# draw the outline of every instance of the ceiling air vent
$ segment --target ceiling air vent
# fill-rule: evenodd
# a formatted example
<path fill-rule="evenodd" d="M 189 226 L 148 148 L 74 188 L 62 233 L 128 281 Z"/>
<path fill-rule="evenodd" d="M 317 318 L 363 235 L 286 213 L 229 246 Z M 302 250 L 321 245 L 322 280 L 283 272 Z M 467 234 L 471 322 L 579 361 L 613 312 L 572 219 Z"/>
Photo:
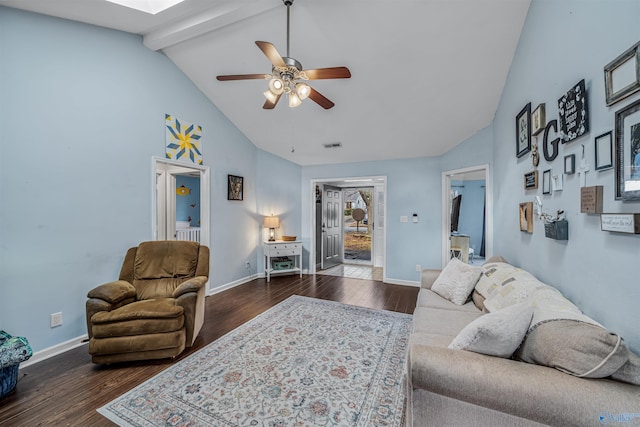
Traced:
<path fill-rule="evenodd" d="M 342 147 L 342 143 L 338 142 L 334 142 L 336 143 L 328 143 L 322 145 L 327 149 L 338 148 Z"/>

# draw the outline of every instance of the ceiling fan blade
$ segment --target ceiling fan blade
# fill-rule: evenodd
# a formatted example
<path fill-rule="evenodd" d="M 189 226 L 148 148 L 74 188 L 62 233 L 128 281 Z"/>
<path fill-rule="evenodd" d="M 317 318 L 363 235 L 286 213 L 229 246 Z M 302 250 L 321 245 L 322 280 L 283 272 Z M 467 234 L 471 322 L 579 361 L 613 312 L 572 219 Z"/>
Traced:
<path fill-rule="evenodd" d="M 309 80 L 327 79 L 350 78 L 351 74 L 347 67 L 333 67 L 329 68 L 322 68 L 318 69 L 304 70 L 304 72 Z"/>
<path fill-rule="evenodd" d="M 264 106 L 263 104 L 263 109 L 272 109 L 275 107 L 279 100 L 281 96 L 281 94 L 276 96 L 274 103 L 269 100 L 266 100 Z"/>
<path fill-rule="evenodd" d="M 255 41 L 256 45 L 260 48 L 274 66 L 285 67 L 286 65 L 281 55 L 279 54 L 274 45 L 268 42 L 260 41 Z"/>
<path fill-rule="evenodd" d="M 268 75 L 262 74 L 243 74 L 241 75 L 222 75 L 215 77 L 220 81 L 240 80 L 257 79 L 265 79 L 272 76 Z"/>
<path fill-rule="evenodd" d="M 309 98 L 325 109 L 329 109 L 333 107 L 335 104 L 324 96 L 314 89 L 310 87 L 310 91 Z"/>

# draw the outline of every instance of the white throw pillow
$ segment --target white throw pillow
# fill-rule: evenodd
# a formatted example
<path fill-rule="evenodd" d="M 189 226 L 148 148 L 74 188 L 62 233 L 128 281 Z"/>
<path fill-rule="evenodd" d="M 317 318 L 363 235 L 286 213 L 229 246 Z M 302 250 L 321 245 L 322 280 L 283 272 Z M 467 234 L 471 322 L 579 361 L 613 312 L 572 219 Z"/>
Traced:
<path fill-rule="evenodd" d="M 458 305 L 464 305 L 483 271 L 482 267 L 476 267 L 462 262 L 454 257 L 445 267 L 432 285 L 431 290 L 450 301 Z"/>
<path fill-rule="evenodd" d="M 518 349 L 526 334 L 533 316 L 533 309 L 530 302 L 526 302 L 507 307 L 492 313 L 485 314 L 468 324 L 454 339 L 448 347 L 452 349 L 460 349 L 493 356 L 508 358 Z"/>

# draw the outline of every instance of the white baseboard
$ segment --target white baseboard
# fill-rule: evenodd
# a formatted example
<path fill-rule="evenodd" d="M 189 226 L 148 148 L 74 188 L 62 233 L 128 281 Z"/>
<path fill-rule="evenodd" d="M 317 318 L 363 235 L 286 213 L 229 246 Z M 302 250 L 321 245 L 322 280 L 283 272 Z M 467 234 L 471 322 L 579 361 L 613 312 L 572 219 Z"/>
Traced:
<path fill-rule="evenodd" d="M 383 279 L 383 283 L 393 284 L 400 285 L 416 287 L 420 287 L 421 283 L 418 281 L 413 281 L 397 279 L 394 279 L 386 277 Z"/>
<path fill-rule="evenodd" d="M 85 334 L 76 338 L 72 339 L 34 353 L 30 359 L 20 364 L 20 368 L 26 367 L 71 350 L 77 347 L 87 344 L 88 335 Z"/>
<path fill-rule="evenodd" d="M 251 281 L 255 279 L 260 277 L 264 277 L 264 273 L 260 274 L 253 274 L 237 280 L 208 290 L 207 297 L 224 291 L 243 284 Z"/>

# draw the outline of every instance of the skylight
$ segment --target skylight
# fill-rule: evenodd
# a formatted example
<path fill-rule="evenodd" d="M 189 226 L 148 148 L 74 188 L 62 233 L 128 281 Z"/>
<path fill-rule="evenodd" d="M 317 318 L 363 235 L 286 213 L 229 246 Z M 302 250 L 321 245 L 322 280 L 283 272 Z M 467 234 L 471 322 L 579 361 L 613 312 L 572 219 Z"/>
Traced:
<path fill-rule="evenodd" d="M 154 15 L 184 1 L 185 0 L 106 0 L 110 2 L 117 4 L 130 8 Z"/>

